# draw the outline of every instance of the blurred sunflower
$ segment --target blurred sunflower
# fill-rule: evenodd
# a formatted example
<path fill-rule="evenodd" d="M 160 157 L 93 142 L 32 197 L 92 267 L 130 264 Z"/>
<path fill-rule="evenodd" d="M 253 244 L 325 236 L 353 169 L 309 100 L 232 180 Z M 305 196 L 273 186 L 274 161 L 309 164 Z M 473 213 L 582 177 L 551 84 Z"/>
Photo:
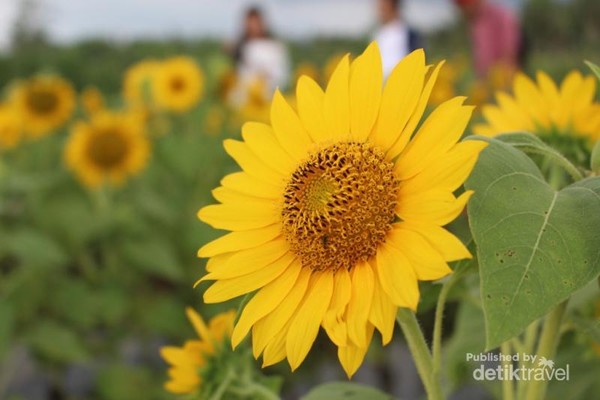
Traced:
<path fill-rule="evenodd" d="M 584 77 L 579 71 L 571 71 L 559 86 L 544 72 L 538 72 L 536 82 L 520 72 L 514 79 L 512 96 L 504 92 L 496 93 L 497 104 L 483 106 L 482 113 L 486 123 L 475 125 L 472 132 L 480 135 L 489 136 L 494 136 L 505 132 L 526 131 L 545 136 L 557 135 L 562 136 L 575 136 L 584 138 L 591 142 L 598 140 L 600 136 L 600 103 L 595 102 L 596 88 L 596 79 L 591 76 Z"/>
<path fill-rule="evenodd" d="M 276 91 L 271 107 L 271 125 L 247 122 L 242 129 L 243 141 L 225 140 L 225 148 L 243 170 L 225 177 L 213 194 L 221 204 L 203 207 L 198 214 L 200 219 L 216 228 L 232 232 L 202 247 L 198 256 L 208 257 L 207 274 L 199 281 L 216 281 L 203 293 L 206 303 L 222 302 L 247 293 L 256 292 L 243 309 L 232 334 L 232 345 L 237 346 L 251 329 L 254 355 L 263 354 L 263 366 L 270 365 L 287 358 L 293 371 L 306 357 L 322 326 L 338 349 L 338 357 L 348 376 L 352 376 L 360 365 L 368 349 L 375 327 L 382 335 L 383 345 L 391 340 L 398 306 L 416 310 L 420 298 L 418 280 L 437 280 L 452 272 L 446 262 L 471 257 L 464 245 L 443 227 L 460 214 L 473 192 L 467 191 L 456 198 L 453 193 L 468 176 L 486 143 L 477 141 L 458 142 L 472 114 L 473 107 L 463 105 L 465 98 L 457 97 L 438 106 L 418 128 L 442 63 L 433 68 L 428 78 L 424 51 L 414 51 L 397 65 L 383 87 L 381 58 L 377 44 L 373 43 L 351 64 L 348 56 L 342 57 L 324 92 L 312 79 L 303 76 L 297 86 L 297 111 Z"/>
<path fill-rule="evenodd" d="M 101 92 L 97 87 L 90 86 L 85 88 L 81 94 L 81 103 L 85 111 L 89 115 L 91 115 L 101 111 L 104 109 L 104 98 Z"/>
<path fill-rule="evenodd" d="M 22 125 L 21 120 L 16 110 L 8 105 L 0 105 L 0 149 L 10 149 L 15 147 L 20 142 L 22 135 Z"/>
<path fill-rule="evenodd" d="M 65 80 L 56 76 L 37 76 L 16 85 L 12 94 L 12 99 L 16 108 L 23 119 L 24 128 L 29 135 L 35 138 L 44 136 L 59 128 L 65 124 L 72 114 L 75 104 L 75 93 L 71 85 Z"/>
<path fill-rule="evenodd" d="M 344 54 L 334 54 L 327 59 L 323 68 L 322 75 L 325 80 L 325 81 L 329 81 L 332 75 L 339 63 L 345 56 Z"/>
<path fill-rule="evenodd" d="M 166 346 L 161 349 L 161 355 L 166 362 L 170 364 L 169 375 L 170 379 L 165 385 L 165 389 L 176 394 L 189 394 L 197 392 L 202 384 L 201 370 L 210 371 L 211 367 L 211 361 L 219 357 L 221 350 L 230 351 L 229 343 L 235 317 L 235 310 L 219 314 L 211 319 L 207 326 L 200 315 L 190 308 L 186 308 L 186 313 L 200 340 L 187 340 L 182 347 Z"/>
<path fill-rule="evenodd" d="M 307 62 L 303 62 L 298 64 L 294 72 L 294 81 L 298 81 L 301 76 L 307 76 L 315 81 L 319 81 L 320 74 L 318 69 L 313 63 Z"/>
<path fill-rule="evenodd" d="M 144 168 L 149 157 L 150 143 L 143 130 L 143 126 L 138 116 L 134 115 L 114 113 L 105 111 L 92 116 L 89 122 L 79 122 L 74 125 L 69 139 L 66 145 L 64 155 L 67 166 L 74 171 L 81 181 L 88 186 L 95 187 L 105 183 L 120 184 L 128 177 L 137 173 Z"/>
<path fill-rule="evenodd" d="M 152 92 L 155 103 L 160 107 L 167 110 L 180 113 L 188 111 L 196 105 L 200 99 L 203 91 L 204 79 L 201 69 L 193 59 L 188 57 L 180 56 L 163 61 L 158 68 L 154 77 L 152 84 Z"/>
<path fill-rule="evenodd" d="M 159 61 L 148 59 L 139 62 L 128 68 L 124 75 L 123 82 L 123 96 L 130 105 L 137 106 L 148 104 L 150 100 L 150 88 L 153 75 L 159 65 Z"/>

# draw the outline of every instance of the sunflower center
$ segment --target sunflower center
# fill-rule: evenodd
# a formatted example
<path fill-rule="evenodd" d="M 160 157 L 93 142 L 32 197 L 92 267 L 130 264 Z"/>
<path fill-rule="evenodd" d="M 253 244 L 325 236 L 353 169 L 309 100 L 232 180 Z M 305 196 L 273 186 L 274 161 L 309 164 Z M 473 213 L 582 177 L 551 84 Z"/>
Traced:
<path fill-rule="evenodd" d="M 386 160 L 382 150 L 362 143 L 347 142 L 332 145 L 311 155 L 292 175 L 285 189 L 282 215 L 284 235 L 292 250 L 302 261 L 303 266 L 316 270 L 336 270 L 340 268 L 350 269 L 359 262 L 367 260 L 376 254 L 377 247 L 383 243 L 394 219 L 398 182 L 393 172 L 393 163 Z"/>
<path fill-rule="evenodd" d="M 171 88 L 174 92 L 179 92 L 183 90 L 185 86 L 185 80 L 178 76 L 172 78 L 170 82 Z"/>
<path fill-rule="evenodd" d="M 128 151 L 128 144 L 121 132 L 116 129 L 106 129 L 95 132 L 93 138 L 88 147 L 88 154 L 90 158 L 95 164 L 103 169 L 108 169 L 113 168 L 121 164 L 125 158 Z"/>
<path fill-rule="evenodd" d="M 27 93 L 26 97 L 26 101 L 29 107 L 34 111 L 41 114 L 47 114 L 52 112 L 56 109 L 58 102 L 58 98 L 54 92 L 42 89 L 30 89 Z"/>

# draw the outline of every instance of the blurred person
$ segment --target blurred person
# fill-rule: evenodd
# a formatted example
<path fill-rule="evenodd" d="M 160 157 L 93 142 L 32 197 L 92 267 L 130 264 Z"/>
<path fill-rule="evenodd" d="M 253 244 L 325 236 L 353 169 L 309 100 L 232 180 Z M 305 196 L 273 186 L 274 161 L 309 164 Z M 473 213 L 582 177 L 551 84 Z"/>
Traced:
<path fill-rule="evenodd" d="M 243 31 L 241 37 L 233 49 L 232 55 L 236 64 L 237 74 L 237 85 L 233 92 L 233 102 L 239 104 L 245 102 L 246 88 L 256 85 L 256 81 L 260 81 L 264 88 L 266 99 L 269 99 L 276 88 L 285 88 L 288 84 L 290 69 L 287 50 L 284 44 L 273 37 L 267 25 L 262 11 L 257 7 L 249 7 L 245 13 L 243 25 Z"/>
<path fill-rule="evenodd" d="M 523 58 L 522 35 L 519 20 L 514 12 L 504 6 L 483 0 L 454 0 L 454 3 L 458 6 L 465 17 L 469 26 L 475 72 L 479 78 L 488 78 L 491 72 L 499 68 L 509 75 L 514 74 L 522 65 Z"/>
<path fill-rule="evenodd" d="M 402 20 L 400 10 L 401 4 L 401 0 L 378 0 L 378 10 L 379 20 L 381 25 L 373 37 L 378 43 L 382 58 L 384 77 L 387 77 L 398 62 L 408 54 L 414 50 L 421 47 L 419 35 Z"/>

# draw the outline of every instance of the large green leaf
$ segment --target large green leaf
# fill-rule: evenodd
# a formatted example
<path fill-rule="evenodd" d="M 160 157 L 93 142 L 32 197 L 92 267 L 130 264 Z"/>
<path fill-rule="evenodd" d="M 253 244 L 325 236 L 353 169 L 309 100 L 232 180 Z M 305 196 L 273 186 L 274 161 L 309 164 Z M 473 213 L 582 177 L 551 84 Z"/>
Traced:
<path fill-rule="evenodd" d="M 390 395 L 370 387 L 350 382 L 333 382 L 335 383 L 322 384 L 311 391 L 301 399 L 303 400 L 363 400 L 367 399 L 372 400 L 393 400 L 394 398 Z"/>
<path fill-rule="evenodd" d="M 548 185 L 532 160 L 520 151 L 509 145 L 494 139 L 486 139 L 491 143 L 481 154 L 475 169 L 466 183 L 466 187 L 476 191 L 468 207 L 471 229 L 477 246 L 480 266 L 481 292 L 486 324 L 486 347 L 490 349 L 519 334 L 533 321 L 545 315 L 554 307 L 600 274 L 600 178 L 590 178 L 569 186 L 557 192 Z"/>

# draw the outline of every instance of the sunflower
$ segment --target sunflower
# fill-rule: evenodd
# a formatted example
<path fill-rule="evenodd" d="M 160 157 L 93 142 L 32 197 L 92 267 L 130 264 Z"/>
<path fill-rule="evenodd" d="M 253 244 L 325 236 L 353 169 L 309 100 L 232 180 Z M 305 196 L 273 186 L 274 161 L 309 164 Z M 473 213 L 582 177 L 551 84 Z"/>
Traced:
<path fill-rule="evenodd" d="M 150 143 L 144 132 L 142 123 L 136 115 L 114 113 L 106 111 L 93 115 L 89 122 L 79 122 L 74 125 L 69 139 L 66 145 L 64 155 L 67 166 L 74 171 L 84 184 L 94 187 L 105 183 L 120 184 L 129 176 L 137 173 L 144 168 L 148 160 L 150 149 Z"/>
<path fill-rule="evenodd" d="M 496 94 L 497 105 L 487 105 L 483 107 L 482 112 L 485 122 L 474 127 L 473 132 L 480 135 L 489 136 L 494 136 L 501 133 L 519 131 L 526 131 L 545 136 L 555 135 L 580 137 L 592 142 L 600 139 L 600 104 L 594 101 L 596 90 L 596 79 L 591 76 L 584 77 L 579 71 L 572 71 L 565 78 L 559 87 L 545 72 L 537 72 L 537 82 L 521 73 L 517 74 L 513 83 L 513 96 L 501 91 Z"/>
<path fill-rule="evenodd" d="M 416 310 L 420 298 L 418 281 L 437 280 L 452 272 L 446 262 L 472 257 L 464 245 L 443 227 L 460 214 L 473 192 L 468 190 L 456 198 L 453 193 L 467 178 L 485 144 L 480 141 L 458 142 L 470 118 L 474 107 L 463 105 L 465 98 L 454 98 L 437 107 L 418 128 L 442 63 L 433 68 L 428 78 L 424 51 L 412 52 L 396 66 L 383 88 L 381 56 L 377 44 L 373 43 L 351 64 L 347 55 L 340 60 L 324 92 L 311 78 L 302 77 L 297 85 L 297 113 L 278 91 L 274 94 L 271 109 L 271 125 L 249 122 L 242 127 L 243 141 L 225 140 L 225 148 L 243 170 L 226 176 L 213 194 L 221 204 L 205 206 L 197 213 L 200 219 L 216 228 L 232 232 L 202 247 L 198 256 L 208 257 L 207 274 L 199 281 L 215 281 L 203 294 L 206 303 L 220 302 L 249 293 L 256 292 L 245 305 L 232 334 L 232 345 L 237 346 L 251 329 L 254 356 L 263 355 L 263 365 L 271 365 L 286 358 L 294 371 L 307 356 L 321 326 L 338 349 L 338 357 L 348 376 L 352 376 L 363 361 L 375 328 L 381 333 L 383 345 L 391 341 L 398 306 Z"/>
<path fill-rule="evenodd" d="M 0 149 L 10 149 L 15 147 L 20 142 L 22 135 L 22 126 L 21 119 L 16 110 L 8 105 L 0 105 Z"/>
<path fill-rule="evenodd" d="M 105 105 L 104 102 L 104 98 L 101 92 L 98 88 L 93 86 L 90 86 L 85 88 L 81 94 L 81 103 L 85 111 L 89 115 L 94 114 L 103 110 Z"/>
<path fill-rule="evenodd" d="M 40 137 L 46 135 L 65 124 L 72 114 L 75 104 L 75 93 L 71 85 L 62 78 L 54 76 L 38 76 L 17 84 L 12 94 L 15 107 L 22 116 L 25 130 L 32 137 Z"/>
<path fill-rule="evenodd" d="M 188 57 L 179 56 L 163 61 L 159 66 L 154 77 L 152 84 L 152 92 L 155 103 L 160 107 L 167 110 L 180 113 L 188 111 L 195 106 L 200 99 L 202 94 L 204 79 L 202 71 L 194 60 Z"/>
<path fill-rule="evenodd" d="M 203 382 L 199 373 L 200 369 L 209 367 L 211 361 L 219 351 L 228 347 L 223 344 L 229 341 L 235 317 L 235 312 L 231 311 L 219 314 L 211 319 L 207 327 L 201 316 L 188 306 L 186 313 L 200 340 L 187 340 L 182 347 L 166 346 L 161 349 L 161 355 L 166 362 L 170 364 L 169 375 L 170 379 L 165 385 L 165 389 L 176 394 L 187 394 L 197 392 Z"/>
<path fill-rule="evenodd" d="M 309 62 L 303 62 L 298 64 L 294 72 L 295 81 L 299 81 L 300 77 L 305 75 L 318 82 L 320 74 L 319 69 L 313 64 Z"/>
<path fill-rule="evenodd" d="M 123 96 L 130 105 L 139 106 L 147 104 L 150 99 L 150 88 L 153 75 L 157 69 L 159 62 L 155 60 L 148 59 L 139 62 L 128 68 L 124 75 L 123 82 Z"/>

